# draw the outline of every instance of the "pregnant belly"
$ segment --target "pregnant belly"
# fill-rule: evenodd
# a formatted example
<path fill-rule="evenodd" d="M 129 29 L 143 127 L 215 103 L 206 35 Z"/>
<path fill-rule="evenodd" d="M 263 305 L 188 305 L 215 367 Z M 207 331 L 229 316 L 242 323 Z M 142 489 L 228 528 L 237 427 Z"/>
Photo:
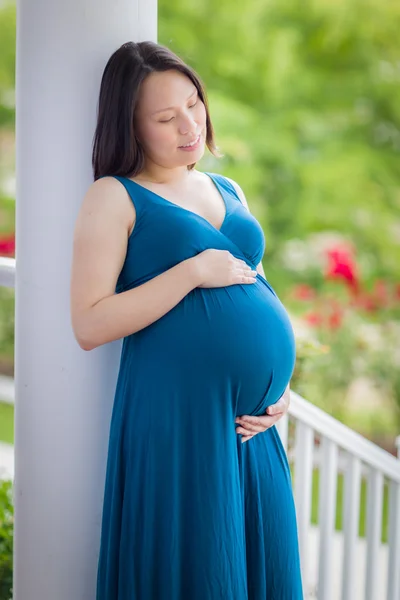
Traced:
<path fill-rule="evenodd" d="M 208 389 L 221 390 L 221 396 L 226 398 L 226 389 L 230 391 L 235 414 L 261 414 L 267 406 L 277 401 L 283 393 L 292 375 L 295 362 L 295 342 L 292 327 L 285 308 L 264 279 L 258 276 L 256 283 L 248 285 L 237 285 L 220 288 L 195 288 L 174 308 L 153 324 L 134 335 L 137 359 L 150 357 L 156 371 L 167 387 L 169 381 L 177 390 L 181 383 L 193 389 L 204 390 L 205 396 Z"/>

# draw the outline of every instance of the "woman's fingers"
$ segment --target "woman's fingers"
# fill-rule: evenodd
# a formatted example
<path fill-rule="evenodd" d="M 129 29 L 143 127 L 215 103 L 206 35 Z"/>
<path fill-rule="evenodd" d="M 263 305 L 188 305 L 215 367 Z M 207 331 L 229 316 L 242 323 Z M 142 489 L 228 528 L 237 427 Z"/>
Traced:
<path fill-rule="evenodd" d="M 242 436 L 242 443 L 249 440 L 256 435 L 265 431 L 271 427 L 287 412 L 290 400 L 290 396 L 289 385 L 283 397 L 277 402 L 273 406 L 267 407 L 266 412 L 270 409 L 272 415 L 264 414 L 259 416 L 243 415 L 236 418 L 235 423 L 239 425 L 236 429 L 236 432 Z"/>
<path fill-rule="evenodd" d="M 248 435 L 249 432 L 255 433 L 259 433 L 264 431 L 273 426 L 279 419 L 284 413 L 279 413 L 272 416 L 267 415 L 255 416 L 245 415 L 241 417 L 237 417 L 235 421 L 239 426 L 236 431 L 243 434 Z"/>
<path fill-rule="evenodd" d="M 255 436 L 255 434 L 252 435 L 242 436 L 241 442 L 243 443 L 247 441 Z"/>
<path fill-rule="evenodd" d="M 250 279 L 253 281 L 257 280 L 256 279 L 257 271 L 255 271 L 249 268 L 242 268 L 238 269 L 238 276 L 242 279 Z"/>
<path fill-rule="evenodd" d="M 241 434 L 244 435 L 249 435 L 249 433 L 254 433 L 252 434 L 260 433 L 266 430 L 269 427 L 261 426 L 257 426 L 251 425 L 246 427 L 242 427 L 240 426 L 236 428 L 236 432 Z"/>
<path fill-rule="evenodd" d="M 286 413 L 288 410 L 290 402 L 290 389 L 289 384 L 284 393 L 281 397 L 276 403 L 271 405 L 266 408 L 266 413 L 272 416 L 273 415 Z"/>

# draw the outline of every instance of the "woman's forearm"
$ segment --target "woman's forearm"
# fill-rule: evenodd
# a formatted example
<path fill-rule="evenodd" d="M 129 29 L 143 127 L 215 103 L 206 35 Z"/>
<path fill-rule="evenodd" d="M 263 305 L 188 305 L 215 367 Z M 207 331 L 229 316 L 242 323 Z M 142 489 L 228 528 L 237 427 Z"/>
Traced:
<path fill-rule="evenodd" d="M 75 336 L 80 346 L 85 350 L 91 350 L 108 342 L 119 339 L 132 334 L 144 328 L 159 319 L 173 308 L 191 291 L 199 284 L 194 258 L 190 258 L 180 263 L 147 282 L 131 290 L 110 296 L 101 300 L 81 314 L 75 327 Z"/>

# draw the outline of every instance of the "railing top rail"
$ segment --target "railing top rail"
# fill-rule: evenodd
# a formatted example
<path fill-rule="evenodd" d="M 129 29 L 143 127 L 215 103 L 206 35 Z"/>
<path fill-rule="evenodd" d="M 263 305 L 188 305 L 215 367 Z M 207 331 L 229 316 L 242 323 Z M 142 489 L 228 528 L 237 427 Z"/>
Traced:
<path fill-rule="evenodd" d="M 15 397 L 15 387 L 14 380 L 12 377 L 0 375 L 0 402 L 13 405 Z"/>
<path fill-rule="evenodd" d="M 3 257 L 0 256 L 0 287 L 15 287 L 15 277 L 16 263 L 15 259 L 11 258 Z"/>
<path fill-rule="evenodd" d="M 289 410 L 289 414 L 303 422 L 309 426 L 317 433 L 322 435 L 336 443 L 342 449 L 357 457 L 371 467 L 376 468 L 392 480 L 400 483 L 400 460 L 339 421 L 318 407 L 307 401 L 291 389 L 291 400 Z"/>

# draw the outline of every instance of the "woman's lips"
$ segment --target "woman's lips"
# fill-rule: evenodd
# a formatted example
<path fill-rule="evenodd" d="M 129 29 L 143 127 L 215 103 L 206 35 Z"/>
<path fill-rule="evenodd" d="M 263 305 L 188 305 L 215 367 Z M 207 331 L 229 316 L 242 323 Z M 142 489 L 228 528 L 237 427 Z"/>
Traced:
<path fill-rule="evenodd" d="M 181 146 L 178 148 L 184 151 L 190 151 L 188 152 L 195 150 L 200 146 L 201 142 L 201 134 L 199 134 L 194 144 L 190 146 Z"/>

